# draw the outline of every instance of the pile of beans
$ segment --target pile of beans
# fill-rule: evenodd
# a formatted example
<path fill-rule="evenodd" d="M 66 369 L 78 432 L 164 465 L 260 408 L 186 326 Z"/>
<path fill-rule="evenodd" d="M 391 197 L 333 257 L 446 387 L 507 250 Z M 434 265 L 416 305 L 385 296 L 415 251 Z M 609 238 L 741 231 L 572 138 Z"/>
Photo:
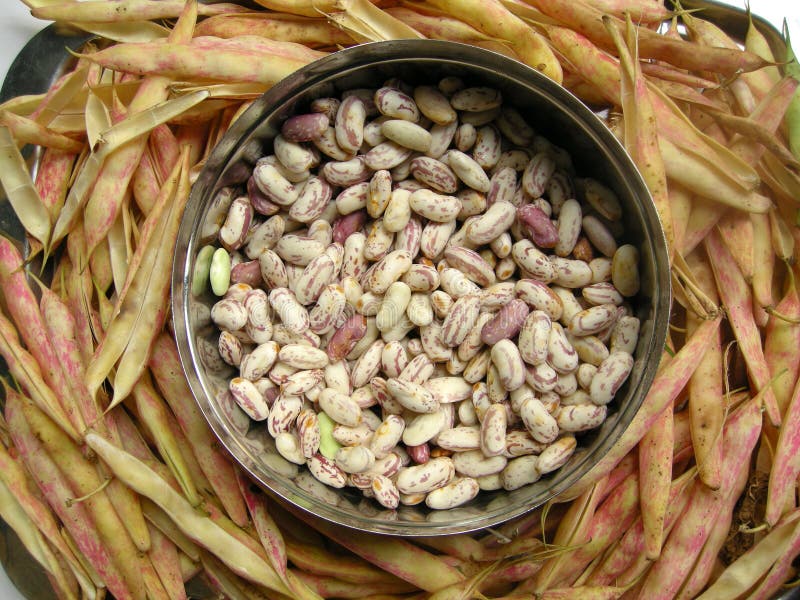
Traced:
<path fill-rule="evenodd" d="M 309 112 L 287 118 L 270 154 L 257 161 L 246 189 L 223 188 L 215 197 L 211 215 L 218 215 L 218 247 L 206 246 L 198 255 L 195 270 L 196 293 L 208 283 L 218 297 L 210 316 L 220 331 L 216 357 L 239 371 L 229 382 L 229 395 L 253 421 L 264 422 L 280 454 L 334 489 L 351 485 L 389 509 L 422 503 L 433 509 L 449 509 L 469 501 L 482 490 L 517 489 L 564 465 L 577 447 L 576 435 L 603 424 L 609 403 L 631 372 L 640 325 L 628 301 L 639 289 L 638 250 L 620 242 L 622 209 L 614 193 L 599 181 L 576 175 L 568 153 L 534 132 L 517 109 L 503 105 L 501 92 L 447 77 L 434 86 L 411 86 L 393 79 L 378 89 L 357 89 L 311 102 Z"/>

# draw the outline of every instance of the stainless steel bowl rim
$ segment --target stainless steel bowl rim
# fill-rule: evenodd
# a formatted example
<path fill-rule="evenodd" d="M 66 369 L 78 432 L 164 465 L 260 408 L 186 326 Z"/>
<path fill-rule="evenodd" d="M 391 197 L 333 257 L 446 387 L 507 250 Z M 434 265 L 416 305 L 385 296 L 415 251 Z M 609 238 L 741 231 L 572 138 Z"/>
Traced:
<path fill-rule="evenodd" d="M 210 198 L 208 189 L 218 186 L 220 175 L 237 151 L 241 140 L 248 139 L 264 120 L 294 106 L 292 99 L 323 83 L 366 68 L 385 67 L 412 61 L 417 68 L 445 64 L 499 76 L 529 93 L 539 94 L 563 107 L 604 154 L 603 159 L 610 161 L 625 173 L 625 184 L 641 206 L 644 232 L 650 246 L 642 254 L 653 262 L 652 323 L 646 346 L 637 350 L 639 372 L 635 388 L 628 393 L 635 405 L 621 408 L 630 421 L 652 383 L 666 338 L 671 295 L 666 242 L 648 188 L 624 148 L 600 119 L 587 106 L 561 86 L 528 66 L 497 53 L 458 43 L 432 40 L 399 40 L 363 44 L 339 51 L 303 67 L 271 88 L 240 116 L 215 147 L 194 186 L 183 218 L 176 248 L 172 281 L 173 326 L 184 371 L 192 391 L 204 416 L 218 439 L 250 476 L 266 490 L 292 504 L 330 521 L 358 529 L 375 533 L 415 536 L 462 533 L 490 527 L 521 515 L 570 488 L 590 466 L 609 451 L 628 424 L 618 422 L 606 437 L 572 463 L 569 472 L 561 473 L 547 495 L 529 501 L 517 502 L 498 511 L 482 510 L 477 515 L 451 508 L 451 523 L 443 513 L 425 521 L 377 519 L 322 502 L 293 485 L 286 485 L 260 467 L 222 421 L 209 390 L 194 368 L 200 361 L 192 331 L 189 307 L 193 257 L 199 248 L 195 233 L 203 216 L 203 203 Z"/>

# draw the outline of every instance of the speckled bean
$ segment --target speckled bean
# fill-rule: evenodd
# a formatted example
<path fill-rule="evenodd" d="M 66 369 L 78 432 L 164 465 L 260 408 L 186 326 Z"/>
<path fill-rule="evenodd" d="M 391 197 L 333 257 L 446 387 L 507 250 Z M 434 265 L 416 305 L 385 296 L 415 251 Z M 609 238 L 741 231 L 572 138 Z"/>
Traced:
<path fill-rule="evenodd" d="M 485 344 L 490 345 L 497 343 L 504 339 L 510 339 L 516 336 L 529 314 L 529 309 L 526 303 L 522 300 L 516 298 L 511 300 L 500 309 L 493 318 L 484 325 L 481 331 L 481 339 Z"/>
<path fill-rule="evenodd" d="M 469 477 L 456 477 L 447 484 L 432 491 L 426 496 L 425 501 L 426 505 L 430 508 L 440 510 L 445 510 L 454 508 L 463 505 L 475 498 L 480 491 L 480 487 L 476 479 Z"/>
<path fill-rule="evenodd" d="M 540 479 L 542 474 L 538 468 L 539 457 L 534 455 L 523 455 L 510 460 L 506 466 L 500 474 L 502 488 L 509 491 L 518 489 L 528 484 L 536 482 Z"/>
<path fill-rule="evenodd" d="M 548 446 L 540 453 L 537 463 L 537 468 L 541 474 L 549 473 L 563 466 L 573 454 L 577 446 L 577 441 L 573 435 L 567 435 L 560 438 Z"/>
<path fill-rule="evenodd" d="M 400 471 L 395 481 L 397 489 L 403 494 L 426 493 L 443 486 L 451 481 L 455 475 L 454 461 L 447 457 L 438 457 L 430 460 L 424 464 L 405 468 Z"/>
<path fill-rule="evenodd" d="M 449 346 L 456 346 L 462 343 L 476 323 L 480 312 L 480 297 L 476 294 L 466 294 L 458 299 L 450 309 L 444 319 L 442 326 L 442 342 Z"/>
<path fill-rule="evenodd" d="M 557 437 L 559 433 L 559 429 L 557 421 L 547 410 L 542 402 L 535 397 L 526 399 L 520 408 L 520 416 L 526 428 L 535 441 L 542 443 L 548 444 L 554 441 Z"/>
<path fill-rule="evenodd" d="M 627 352 L 616 351 L 611 353 L 598 367 L 597 372 L 593 378 L 589 391 L 592 403 L 599 405 L 607 405 L 628 377 L 633 367 L 633 357 Z"/>

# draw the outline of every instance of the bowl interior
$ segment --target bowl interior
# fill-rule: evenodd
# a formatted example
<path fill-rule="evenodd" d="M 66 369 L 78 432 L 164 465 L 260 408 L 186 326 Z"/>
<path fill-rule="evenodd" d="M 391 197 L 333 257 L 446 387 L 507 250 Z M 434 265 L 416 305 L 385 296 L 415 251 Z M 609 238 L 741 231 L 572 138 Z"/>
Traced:
<path fill-rule="evenodd" d="M 616 441 L 635 414 L 653 378 L 665 340 L 668 318 L 670 293 L 666 247 L 659 221 L 646 187 L 626 152 L 599 118 L 567 91 L 536 71 L 498 54 L 459 44 L 426 40 L 407 40 L 366 44 L 335 53 L 298 71 L 262 96 L 237 120 L 216 147 L 195 184 L 181 224 L 173 273 L 173 311 L 175 332 L 186 375 L 201 410 L 221 442 L 255 480 L 273 494 L 328 520 L 367 531 L 405 535 L 428 535 L 471 531 L 497 524 L 539 506 L 577 481 Z M 486 85 L 501 89 L 505 102 L 518 108 L 537 132 L 570 153 L 577 174 L 596 178 L 616 192 L 624 208 L 625 241 L 640 249 L 641 292 L 632 303 L 642 323 L 633 372 L 609 408 L 608 418 L 600 428 L 579 436 L 578 450 L 564 467 L 537 482 L 514 491 L 482 492 L 468 505 L 445 511 L 430 511 L 423 505 L 388 511 L 351 489 L 336 490 L 320 484 L 304 469 L 285 461 L 277 452 L 264 424 L 253 424 L 225 394 L 230 373 L 215 360 L 216 333 L 208 315 L 214 300 L 210 293 L 197 297 L 191 294 L 194 263 L 199 249 L 214 241 L 220 218 L 213 199 L 224 186 L 244 186 L 256 159 L 270 153 L 271 142 L 288 116 L 306 110 L 311 100 L 359 87 L 376 87 L 393 76 L 412 84 L 433 84 L 446 75 L 460 76 L 469 86 Z"/>

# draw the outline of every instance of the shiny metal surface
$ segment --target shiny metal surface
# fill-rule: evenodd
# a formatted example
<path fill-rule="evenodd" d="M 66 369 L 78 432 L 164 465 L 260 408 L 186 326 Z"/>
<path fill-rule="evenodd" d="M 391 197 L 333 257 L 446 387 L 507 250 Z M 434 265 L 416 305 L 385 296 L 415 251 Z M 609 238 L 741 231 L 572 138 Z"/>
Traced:
<path fill-rule="evenodd" d="M 173 272 L 173 318 L 181 357 L 191 388 L 204 414 L 220 441 L 258 483 L 284 500 L 334 522 L 367 531 L 401 535 L 428 535 L 464 532 L 491 526 L 529 511 L 569 487 L 614 444 L 636 412 L 654 376 L 665 341 L 669 313 L 670 283 L 665 241 L 649 192 L 626 152 L 602 122 L 576 98 L 538 72 L 498 54 L 459 44 L 427 40 L 407 40 L 368 44 L 338 52 L 304 68 L 277 85 L 241 116 L 217 146 L 194 186 L 180 229 Z M 237 407 L 226 399 L 228 372 L 213 373 L 203 365 L 199 345 L 216 342 L 215 332 L 207 317 L 213 298 L 209 295 L 195 298 L 191 294 L 192 272 L 198 249 L 215 240 L 204 238 L 211 200 L 222 186 L 243 186 L 257 157 L 269 152 L 271 141 L 287 116 L 304 109 L 312 99 L 353 87 L 374 86 L 391 77 L 399 77 L 411 83 L 434 82 L 444 75 L 461 75 L 469 85 L 488 85 L 500 88 L 506 101 L 522 111 L 537 131 L 570 152 L 578 173 L 598 178 L 616 191 L 625 209 L 626 240 L 641 248 L 642 291 L 635 303 L 643 325 L 634 371 L 615 401 L 605 425 L 581 438 L 579 450 L 564 468 L 538 482 L 512 492 L 481 493 L 470 505 L 440 512 L 417 507 L 404 507 L 389 512 L 351 489 L 338 490 L 308 485 L 310 477 L 278 455 L 264 425 L 250 424 Z"/>
<path fill-rule="evenodd" d="M 0 91 L 0 103 L 20 95 L 44 93 L 68 67 L 74 59 L 66 52 L 64 48 L 77 49 L 89 38 L 85 33 L 66 28 L 58 28 L 51 25 L 34 36 L 25 46 L 12 63 Z M 7 575 L 22 597 L 39 600 L 50 600 L 56 597 L 42 568 L 29 554 L 16 535 L 4 522 L 0 520 L 0 561 Z M 11 207 L 0 187 L 0 233 L 18 242 L 21 248 L 25 243 L 24 233 Z M 22 152 L 35 172 L 39 154 L 27 146 Z M 0 360 L 0 376 L 7 376 L 5 363 Z M 7 598 L 13 597 L 4 593 L 0 597 Z"/>

